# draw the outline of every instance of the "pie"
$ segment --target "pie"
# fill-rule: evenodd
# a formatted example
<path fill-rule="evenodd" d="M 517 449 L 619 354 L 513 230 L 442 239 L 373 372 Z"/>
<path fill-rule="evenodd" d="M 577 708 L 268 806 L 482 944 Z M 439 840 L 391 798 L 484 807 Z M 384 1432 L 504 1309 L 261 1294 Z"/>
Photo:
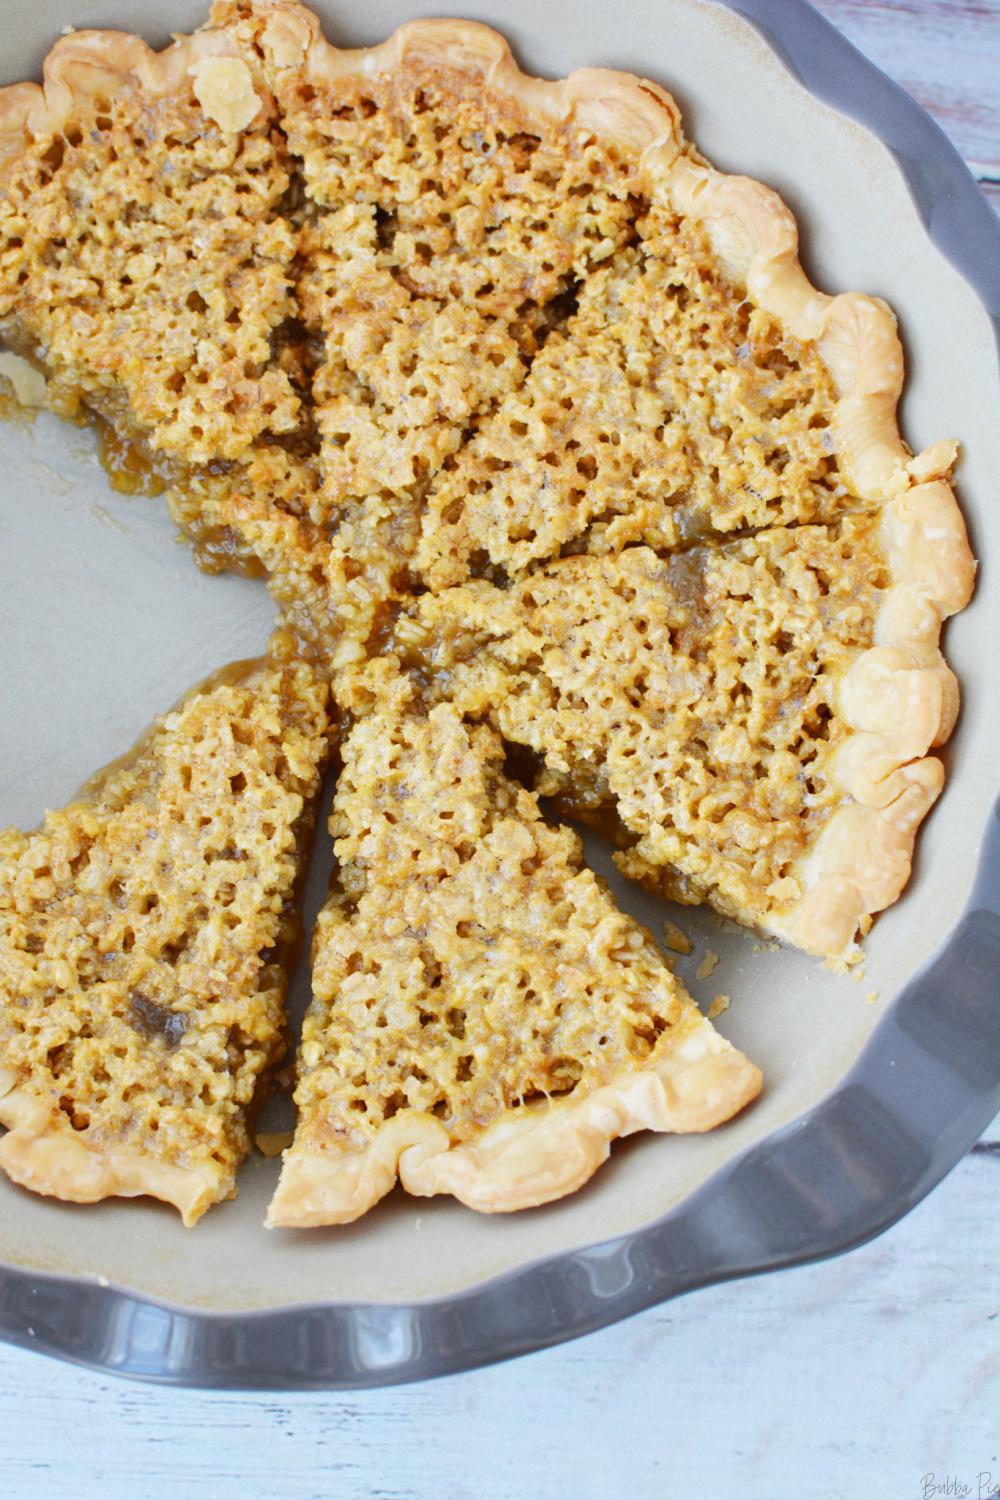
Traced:
<path fill-rule="evenodd" d="M 308 663 L 263 662 L 227 668 L 157 723 L 128 755 L 87 784 L 74 801 L 29 835 L 10 828 L 0 834 L 0 1124 L 0 1166 L 15 1181 L 38 1192 L 84 1203 L 115 1195 L 149 1194 L 175 1205 L 191 1225 L 210 1205 L 233 1194 L 237 1168 L 249 1150 L 248 1122 L 288 1044 L 283 1004 L 289 967 L 300 941 L 297 901 L 328 744 L 327 685 Z"/>
<path fill-rule="evenodd" d="M 397 734 L 416 758 L 427 803 L 472 797 L 483 838 L 462 879 L 474 883 L 497 827 L 545 846 L 567 891 L 627 929 L 583 869 L 572 835 L 541 820 L 534 797 L 612 833 L 625 875 L 843 965 L 859 958 L 858 939 L 906 884 L 917 827 L 943 787 L 939 747 L 955 723 L 958 687 L 938 648 L 942 621 L 969 600 L 975 569 L 949 480 L 957 445 L 943 440 L 914 457 L 895 425 L 904 368 L 892 313 L 878 298 L 816 291 L 800 268 L 792 215 L 767 187 L 715 171 L 683 136 L 674 100 L 652 82 L 593 68 L 552 84 L 523 75 L 497 32 L 464 20 L 409 22 L 381 46 L 343 51 L 326 42 L 312 13 L 286 0 L 220 0 L 207 27 L 155 55 L 138 39 L 104 31 L 70 34 L 47 57 L 44 83 L 0 90 L 0 333 L 40 403 L 97 422 L 113 483 L 161 490 L 203 567 L 265 575 L 287 630 L 345 704 L 345 777 L 332 827 L 353 880 L 369 830 L 402 797 L 414 846 L 449 861 L 392 778 L 364 759 Z M 498 1063 L 473 1124 L 465 1095 L 421 1064 L 406 1020 L 406 1077 L 375 1065 L 385 1039 L 348 1024 L 343 949 L 415 900 L 388 844 L 356 912 L 335 895 L 317 932 L 315 1005 L 302 1058 L 300 1136 L 288 1159 L 278 1204 L 300 1195 L 313 1156 L 348 1151 L 325 1193 L 343 1218 L 382 1193 L 398 1171 L 415 1192 L 434 1180 L 487 1204 L 535 1192 L 466 1165 L 515 1113 L 547 1162 L 546 1117 L 571 1158 L 567 1120 L 627 1075 L 660 1069 L 626 1047 L 603 1074 L 591 1048 L 571 1089 L 550 1055 L 532 1066 L 529 1098 Z M 433 919 L 457 930 L 468 891 L 449 868 Z M 651 996 L 679 1016 L 688 1003 L 645 946 Z M 465 1008 L 436 996 L 425 1042 L 458 1067 L 443 1015 Z M 504 933 L 548 973 L 554 917 L 545 941 Z M 445 742 L 472 778 L 460 795 L 443 776 Z M 516 748 L 526 787 L 498 768 L 502 744 Z M 423 939 L 396 935 L 384 957 L 390 968 Z M 349 1031 L 360 1058 L 353 1082 L 338 1071 Z M 533 901 L 532 874 L 510 872 L 511 889 Z M 419 1115 L 423 1145 L 396 1148 Z M 479 964 L 501 938 L 484 928 Z M 372 1015 L 389 1003 L 373 982 Z"/>

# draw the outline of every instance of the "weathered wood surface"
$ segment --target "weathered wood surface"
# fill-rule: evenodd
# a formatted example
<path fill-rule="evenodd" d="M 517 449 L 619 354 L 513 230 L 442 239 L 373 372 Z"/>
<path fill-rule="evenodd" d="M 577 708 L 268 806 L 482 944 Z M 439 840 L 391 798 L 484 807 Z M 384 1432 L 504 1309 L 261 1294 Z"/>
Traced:
<path fill-rule="evenodd" d="M 995 206 L 1000 212 L 1000 0 L 813 0 L 819 10 L 844 33 L 854 45 L 923 105 L 955 144 Z"/>
<path fill-rule="evenodd" d="M 731 1496 L 746 1500 L 912 1500 L 941 1494 L 983 1496 L 1000 1483 L 1000 1256 L 1000 1126 L 999 1120 L 946 1181 L 913 1213 L 874 1243 L 830 1262 L 695 1294 L 586 1339 L 507 1365 L 421 1386 L 364 1394 L 278 1397 L 194 1393 L 131 1385 L 0 1345 L 0 1487 L 11 1500 L 137 1500 L 349 1497 L 353 1500 L 617 1500 L 674 1500 Z M 931 110 L 1000 207 L 1000 0 L 821 0 L 820 7 L 856 45 Z"/>

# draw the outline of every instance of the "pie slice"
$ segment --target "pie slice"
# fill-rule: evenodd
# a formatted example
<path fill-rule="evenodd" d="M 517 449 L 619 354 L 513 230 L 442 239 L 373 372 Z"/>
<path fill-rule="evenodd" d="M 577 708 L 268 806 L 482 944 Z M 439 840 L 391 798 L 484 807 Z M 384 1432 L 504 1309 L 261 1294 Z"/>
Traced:
<path fill-rule="evenodd" d="M 240 459 L 255 440 L 294 433 L 300 405 L 293 365 L 280 333 L 294 316 L 289 269 L 297 244 L 292 225 L 282 211 L 291 176 L 254 46 L 232 24 L 182 38 L 160 55 L 122 33 L 80 31 L 60 40 L 46 58 L 44 89 L 24 83 L 0 92 L 0 136 L 4 197 L 0 242 L 0 327 L 11 346 L 38 359 L 48 376 L 48 405 L 72 417 L 83 404 L 107 421 L 120 443 L 135 443 L 164 458 L 165 472 Z"/>
<path fill-rule="evenodd" d="M 0 1166 L 14 1181 L 37 1192 L 76 1202 L 147 1193 L 175 1205 L 190 1226 L 214 1203 L 234 1194 L 235 1171 L 249 1149 L 248 1123 L 287 1044 L 283 1007 L 288 967 L 301 937 L 298 898 L 328 743 L 327 686 L 305 662 L 264 662 L 227 667 L 153 726 L 129 755 L 96 777 L 66 809 L 48 814 L 40 831 L 0 833 L 0 1125 Z"/>
<path fill-rule="evenodd" d="M 607 1157 L 611 1139 L 639 1130 L 704 1131 L 731 1117 L 759 1092 L 761 1073 L 705 1020 L 664 963 L 649 934 L 621 912 L 584 863 L 578 836 L 543 820 L 535 796 L 505 775 L 502 741 L 488 725 L 468 726 L 451 703 L 424 710 L 411 681 L 388 658 L 344 674 L 338 697 L 356 718 L 342 748 L 344 766 L 331 819 L 339 874 L 313 939 L 314 996 L 304 1024 L 296 1099 L 299 1121 L 268 1216 L 268 1224 L 300 1227 L 353 1221 L 389 1191 L 397 1178 L 417 1196 L 450 1193 L 483 1212 L 507 1211 L 549 1202 L 581 1186 Z"/>
<path fill-rule="evenodd" d="M 671 553 L 732 530 L 824 520 L 872 508 L 840 471 L 830 429 L 838 396 L 815 344 L 795 338 L 766 309 L 754 305 L 720 262 L 702 225 L 682 215 L 661 197 L 648 203 L 634 222 L 637 242 L 614 254 L 579 288 L 574 314 L 546 340 L 523 384 L 483 420 L 454 463 L 438 474 L 428 494 L 414 568 L 434 588 L 462 582 L 487 562 L 513 578 L 532 564 L 568 552 L 613 553 L 640 542 Z"/>

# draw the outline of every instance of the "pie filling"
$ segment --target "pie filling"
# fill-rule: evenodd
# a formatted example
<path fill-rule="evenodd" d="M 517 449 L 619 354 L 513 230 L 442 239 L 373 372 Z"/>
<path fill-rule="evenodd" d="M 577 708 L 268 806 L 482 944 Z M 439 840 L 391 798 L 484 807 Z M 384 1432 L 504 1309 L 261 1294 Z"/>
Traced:
<path fill-rule="evenodd" d="M 412 22 L 376 49 L 332 48 L 307 10 L 283 0 L 220 0 L 207 27 L 156 56 L 137 39 L 98 31 L 63 38 L 46 61 L 46 85 L 0 90 L 0 336 L 33 363 L 24 388 L 65 418 L 95 420 L 113 484 L 160 492 L 204 568 L 266 575 L 291 643 L 328 676 L 353 717 L 335 822 L 342 879 L 316 935 L 316 997 L 304 1041 L 300 1136 L 287 1164 L 274 1223 L 353 1217 L 401 1177 L 413 1191 L 452 1191 L 487 1208 L 540 1200 L 586 1178 L 613 1136 L 644 1122 L 668 1129 L 671 1037 L 690 1006 L 647 943 L 583 869 L 574 836 L 540 821 L 533 793 L 615 835 L 624 874 L 842 963 L 906 882 L 916 828 L 942 787 L 939 746 L 954 723 L 958 688 L 937 647 L 942 621 L 968 601 L 975 569 L 948 480 L 956 445 L 943 442 L 914 458 L 895 428 L 903 360 L 889 309 L 862 294 L 823 295 L 804 278 L 788 209 L 760 184 L 715 172 L 682 136 L 674 101 L 652 83 L 593 69 L 552 84 L 524 76 L 499 35 L 469 21 Z M 114 1023 L 171 1059 L 187 1055 L 166 987 Z M 421 806 L 380 760 L 392 746 L 423 789 Z M 499 771 L 501 736 L 535 790 L 519 789 Z M 615 937 L 582 958 L 573 946 L 590 919 Z M 244 1085 L 217 1138 L 243 1142 Z M 408 858 L 438 869 L 437 885 L 407 881 Z M 217 922 L 215 895 L 190 895 L 200 921 Z M 15 404 L 12 368 L 0 363 L 0 407 Z M 529 850 L 517 866 L 501 854 L 505 838 Z M 240 1072 L 218 1057 L 223 1092 Z M 230 1175 L 242 1144 L 220 1148 Z"/>

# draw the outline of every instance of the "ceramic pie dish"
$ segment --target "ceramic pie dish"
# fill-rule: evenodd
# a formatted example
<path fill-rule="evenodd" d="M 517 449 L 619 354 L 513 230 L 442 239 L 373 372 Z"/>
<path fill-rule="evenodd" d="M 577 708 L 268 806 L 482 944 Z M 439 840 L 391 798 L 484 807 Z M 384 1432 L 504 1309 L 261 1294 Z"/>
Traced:
<path fill-rule="evenodd" d="M 702 1282 L 832 1253 L 878 1231 L 919 1198 L 971 1141 L 995 1108 L 996 1052 L 989 1032 L 997 975 L 996 913 L 989 900 L 997 697 L 983 643 L 995 638 L 996 600 L 985 577 L 972 608 L 949 628 L 948 653 L 964 687 L 965 711 L 950 753 L 950 791 L 926 827 L 911 890 L 868 939 L 865 985 L 854 985 L 790 951 L 759 951 L 699 916 L 689 923 L 698 967 L 736 1002 L 720 1030 L 768 1063 L 769 1089 L 752 1111 L 711 1138 L 619 1149 L 604 1178 L 571 1203 L 500 1222 L 475 1220 L 453 1205 L 416 1205 L 396 1195 L 358 1229 L 262 1237 L 260 1208 L 273 1185 L 274 1165 L 256 1158 L 243 1175 L 240 1199 L 192 1238 L 148 1205 L 110 1204 L 93 1211 L 30 1201 L 10 1188 L 3 1196 L 4 1322 L 8 1336 L 62 1354 L 153 1378 L 237 1385 L 345 1385 L 409 1379 L 484 1362 L 581 1332 Z M 993 328 L 969 288 L 937 252 L 887 151 L 803 90 L 746 24 L 718 7 L 678 2 L 642 28 L 642 50 L 622 45 L 623 25 L 596 13 L 569 34 L 562 9 L 467 13 L 502 25 L 529 70 L 551 76 L 594 61 L 650 75 L 677 93 L 692 135 L 718 164 L 773 184 L 797 211 L 812 281 L 831 290 L 858 286 L 891 300 L 901 318 L 911 370 L 902 427 L 913 448 L 954 432 L 964 446 L 958 488 L 980 557 L 989 555 L 997 396 Z M 11 654 L 18 668 L 4 712 L 5 819 L 29 825 L 139 728 L 156 682 L 187 682 L 199 650 L 235 656 L 258 649 L 269 607 L 250 583 L 198 579 L 163 545 L 171 530 L 150 502 L 110 500 L 101 475 L 87 468 L 85 441 L 39 422 L 29 431 L 4 431 L 9 468 L 23 483 L 8 560 Z M 812 68 L 835 104 L 858 115 L 861 96 L 884 140 L 920 160 L 910 185 L 930 226 L 946 193 L 948 254 L 960 248 L 963 269 L 995 313 L 995 222 L 955 155 L 923 114 L 804 7 L 781 7 L 778 46 L 808 84 Z M 127 9 L 85 18 L 68 5 L 75 22 L 145 28 Z M 649 924 L 663 923 L 662 907 L 619 890 L 621 902 Z M 10 59 L 10 77 L 29 77 L 52 37 L 48 30 L 32 54 Z M 326 26 L 341 44 L 374 40 L 342 19 Z M 47 630 L 58 669 L 45 678 L 38 645 Z M 400 5 L 378 20 L 381 34 L 415 13 Z M 202 18 L 179 5 L 170 29 L 186 29 Z M 778 7 L 763 7 L 752 19 L 773 26 Z M 980 845 L 986 872 L 971 885 Z"/>

